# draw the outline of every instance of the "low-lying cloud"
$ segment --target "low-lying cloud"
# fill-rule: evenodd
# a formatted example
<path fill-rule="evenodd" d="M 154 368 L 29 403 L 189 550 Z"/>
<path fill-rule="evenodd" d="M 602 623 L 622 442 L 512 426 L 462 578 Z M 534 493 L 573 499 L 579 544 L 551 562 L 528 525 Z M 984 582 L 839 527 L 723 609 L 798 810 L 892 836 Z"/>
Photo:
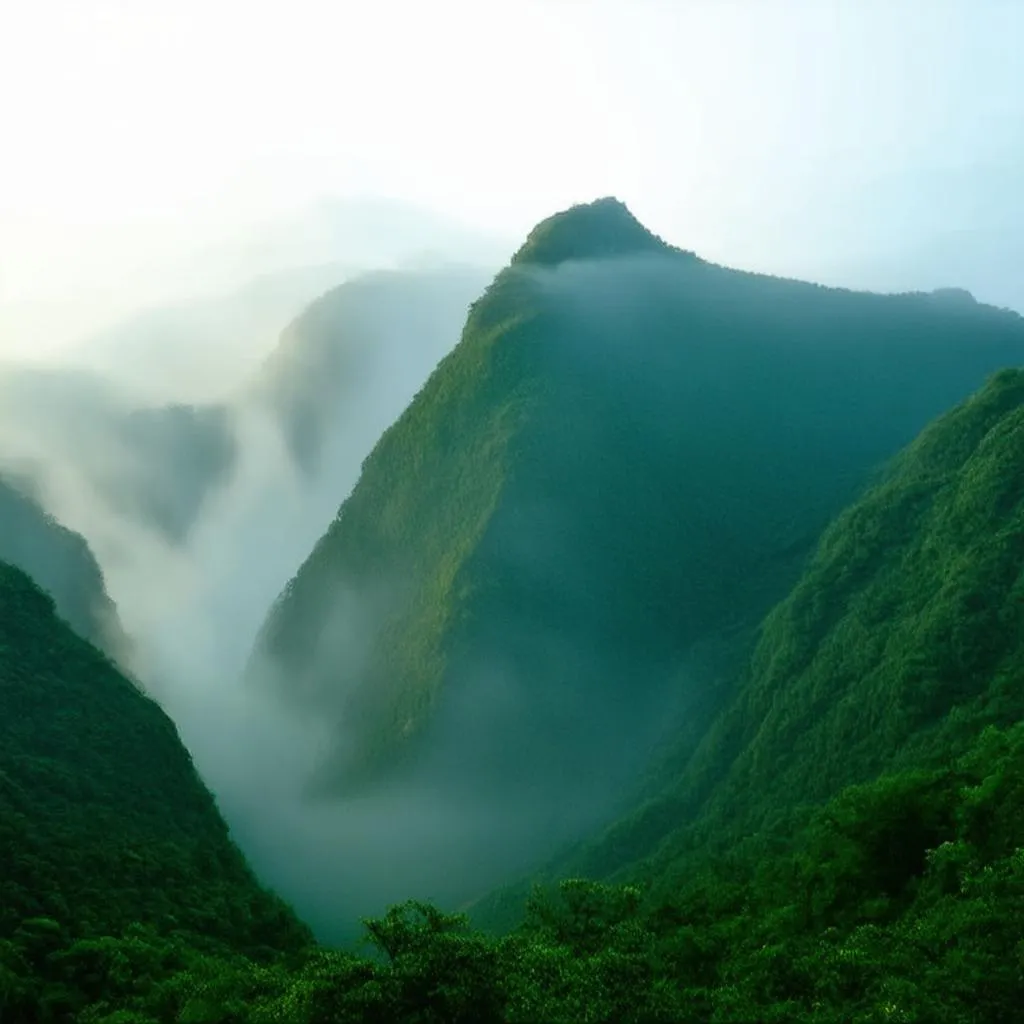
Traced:
<path fill-rule="evenodd" d="M 361 356 L 322 391 L 318 456 L 313 467 L 297 464 L 276 409 L 245 389 L 223 407 L 235 454 L 230 465 L 206 486 L 186 530 L 173 538 L 135 505 L 117 501 L 106 484 L 112 474 L 131 481 L 168 466 L 140 465 L 113 426 L 128 411 L 152 411 L 155 397 L 95 374 L 9 366 L 0 379 L 13 394 L 30 377 L 38 393 L 52 392 L 57 403 L 7 403 L 0 414 L 0 470 L 26 472 L 43 505 L 67 526 L 83 534 L 96 554 L 133 646 L 132 667 L 143 684 L 171 715 L 238 840 L 263 879 L 283 894 L 325 938 L 341 940 L 352 934 L 358 914 L 380 911 L 387 901 L 413 895 L 459 898 L 496 878 L 493 867 L 502 858 L 479 855 L 484 847 L 500 850 L 514 843 L 514 813 L 494 807 L 454 808 L 441 793 L 409 788 L 342 803 L 310 797 L 309 780 L 338 740 L 326 723 L 242 682 L 243 672 L 268 609 L 327 528 L 358 478 L 362 462 L 380 435 L 412 399 L 435 364 L 457 342 L 467 307 L 486 271 L 452 270 L 453 285 L 428 296 L 430 274 L 444 281 L 445 269 L 408 272 L 419 289 L 419 300 L 402 305 L 401 280 L 378 312 L 383 329 L 335 341 L 365 348 Z M 352 594 L 323 651 L 354 669 L 358 642 L 373 631 L 369 595 Z"/>

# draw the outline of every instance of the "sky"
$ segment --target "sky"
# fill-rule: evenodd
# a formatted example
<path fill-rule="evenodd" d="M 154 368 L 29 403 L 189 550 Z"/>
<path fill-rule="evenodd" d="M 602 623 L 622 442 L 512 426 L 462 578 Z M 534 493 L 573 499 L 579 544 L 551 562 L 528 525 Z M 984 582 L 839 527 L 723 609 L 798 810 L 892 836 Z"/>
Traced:
<path fill-rule="evenodd" d="M 572 203 L 614 193 L 663 238 L 730 265 L 875 288 L 962 284 L 989 301 L 1024 306 L 1024 290 L 1007 268 L 1024 236 L 1024 75 L 1024 4 L 1011 0 L 458 0 L 360 2 L 301 0 L 37 0 L 0 6 L 0 355 L 26 343 L 48 350 L 129 308 L 173 296 L 189 254 L 264 224 L 298 216 L 326 198 L 383 197 L 418 207 L 488 235 L 519 239 L 537 220 Z"/>

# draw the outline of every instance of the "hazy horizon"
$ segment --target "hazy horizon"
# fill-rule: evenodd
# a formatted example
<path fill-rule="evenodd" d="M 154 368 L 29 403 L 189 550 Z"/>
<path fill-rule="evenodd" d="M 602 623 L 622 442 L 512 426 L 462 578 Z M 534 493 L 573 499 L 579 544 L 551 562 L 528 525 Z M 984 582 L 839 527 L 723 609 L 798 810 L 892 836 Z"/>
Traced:
<path fill-rule="evenodd" d="M 377 244 L 356 264 L 369 268 L 428 252 L 457 259 L 476 250 L 508 251 L 537 220 L 574 203 L 613 193 L 665 239 L 731 266 L 879 290 L 963 285 L 983 300 L 1024 310 L 1024 289 L 1007 265 L 1019 251 L 1024 205 L 1016 185 L 1024 172 L 1024 77 L 1014 45 L 1024 29 L 1024 8 L 1010 2 L 868 3 L 660 3 L 442 0 L 428 9 L 400 2 L 319 4 L 312 0 L 254 7 L 227 0 L 156 7 L 119 0 L 41 0 L 0 14 L 0 101 L 6 156 L 0 168 L 0 355 L 47 360 L 143 307 L 229 291 L 255 276 L 353 255 L 309 227 L 332 204 L 372 210 L 365 220 Z"/>

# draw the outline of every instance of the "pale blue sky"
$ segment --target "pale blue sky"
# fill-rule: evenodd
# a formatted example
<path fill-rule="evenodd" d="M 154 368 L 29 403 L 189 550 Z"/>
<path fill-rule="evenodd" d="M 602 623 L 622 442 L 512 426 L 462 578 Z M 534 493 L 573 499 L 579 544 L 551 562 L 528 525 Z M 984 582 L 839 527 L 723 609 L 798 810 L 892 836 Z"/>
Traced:
<path fill-rule="evenodd" d="M 623 198 L 646 223 L 672 241 L 732 265 L 883 287 L 965 283 L 985 298 L 1024 306 L 1024 288 L 1001 262 L 1024 232 L 1024 3 L 1017 0 L 438 0 L 374 0 L 364 3 L 305 0 L 35 0 L 0 6 L 0 304 L 97 294 L 133 302 L 131 271 L 155 253 L 185 252 L 225 233 L 331 195 L 376 194 L 401 198 L 502 235 L 518 237 L 538 219 L 571 203 L 611 192 Z"/>

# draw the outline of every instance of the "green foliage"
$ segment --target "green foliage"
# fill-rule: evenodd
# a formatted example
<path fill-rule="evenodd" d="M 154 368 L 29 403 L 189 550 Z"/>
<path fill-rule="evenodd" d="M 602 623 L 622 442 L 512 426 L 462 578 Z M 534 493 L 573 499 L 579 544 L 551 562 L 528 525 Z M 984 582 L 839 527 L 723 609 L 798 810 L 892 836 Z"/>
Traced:
<path fill-rule="evenodd" d="M 520 930 L 498 939 L 467 932 L 464 919 L 415 902 L 393 907 L 384 917 L 365 921 L 369 939 L 380 955 L 368 961 L 332 952 L 309 953 L 286 969 L 210 961 L 181 991 L 187 999 L 179 1021 L 490 1021 L 615 1022 L 890 1021 L 986 1022 L 1015 1020 L 1024 991 L 1024 947 L 1017 927 L 1024 904 L 1024 824 L 1018 813 L 985 832 L 992 845 L 978 847 L 972 839 L 984 813 L 1024 786 L 1024 724 L 983 733 L 963 758 L 943 772 L 902 771 L 844 791 L 814 813 L 778 848 L 764 835 L 754 836 L 659 898 L 639 888 L 568 879 L 552 891 L 535 890 Z"/>
<path fill-rule="evenodd" d="M 504 995 L 498 953 L 483 938 L 468 933 L 468 922 L 463 915 L 445 915 L 429 904 L 413 901 L 390 909 L 383 919 L 365 921 L 370 941 L 387 959 L 386 968 L 378 973 L 384 1004 L 381 1020 L 395 1019 L 457 1024 L 503 1019 Z"/>
<path fill-rule="evenodd" d="M 512 1007 L 528 1005 L 535 1019 L 746 1021 L 1012 1021 L 1024 995 L 1024 948 L 1017 923 L 1024 906 L 1024 823 L 1016 799 L 1024 782 L 1024 723 L 1004 731 L 991 727 L 976 738 L 965 756 L 944 771 L 902 771 L 844 790 L 794 828 L 781 846 L 770 833 L 756 833 L 675 884 L 642 894 L 637 888 L 567 880 L 555 895 L 534 894 L 520 932 L 497 943 L 520 957 L 507 965 Z"/>
<path fill-rule="evenodd" d="M 693 755 L 659 793 L 577 855 L 563 870 L 606 876 L 629 871 L 652 855 L 657 874 L 686 872 L 691 851 L 725 846 L 747 833 L 783 822 L 799 806 L 821 802 L 845 787 L 899 766 L 941 769 L 961 754 L 987 724 L 1011 725 L 1024 715 L 1024 698 L 1016 682 L 1024 669 L 1024 372 L 1009 369 L 996 375 L 987 387 L 933 424 L 891 464 L 882 480 L 832 523 L 795 589 L 765 618 L 749 665 L 733 697 Z"/>
<path fill-rule="evenodd" d="M 114 668 L 110 661 L 56 617 L 54 603 L 19 570 L 0 563 L 0 936 L 10 940 L 0 946 L 0 989 L 15 1006 L 31 996 L 46 1003 L 43 1019 L 74 1019 L 82 1000 L 120 997 L 173 970 L 197 952 L 240 951 L 258 959 L 309 943 L 309 934 L 282 903 L 261 889 L 236 847 L 166 714 Z M 48 982 L 42 996 L 33 988 L 41 978 Z"/>
<path fill-rule="evenodd" d="M 375 957 L 307 948 L 260 964 L 222 948 L 198 950 L 198 940 L 137 924 L 118 934 L 72 939 L 58 919 L 23 918 L 10 940 L 0 942 L 0 1015 L 10 1020 L 135 1024 L 171 1021 L 211 1024 L 500 1021 L 607 1022 L 875 1021 L 1012 1022 L 1024 998 L 1024 949 L 1018 925 L 1024 907 L 1024 722 L 1006 730 L 989 726 L 945 770 L 902 770 L 845 790 L 798 823 L 782 843 L 772 833 L 756 833 L 666 890 L 567 879 L 553 891 L 535 890 L 520 930 L 499 939 L 468 931 L 464 917 L 411 901 L 364 923 Z"/>

